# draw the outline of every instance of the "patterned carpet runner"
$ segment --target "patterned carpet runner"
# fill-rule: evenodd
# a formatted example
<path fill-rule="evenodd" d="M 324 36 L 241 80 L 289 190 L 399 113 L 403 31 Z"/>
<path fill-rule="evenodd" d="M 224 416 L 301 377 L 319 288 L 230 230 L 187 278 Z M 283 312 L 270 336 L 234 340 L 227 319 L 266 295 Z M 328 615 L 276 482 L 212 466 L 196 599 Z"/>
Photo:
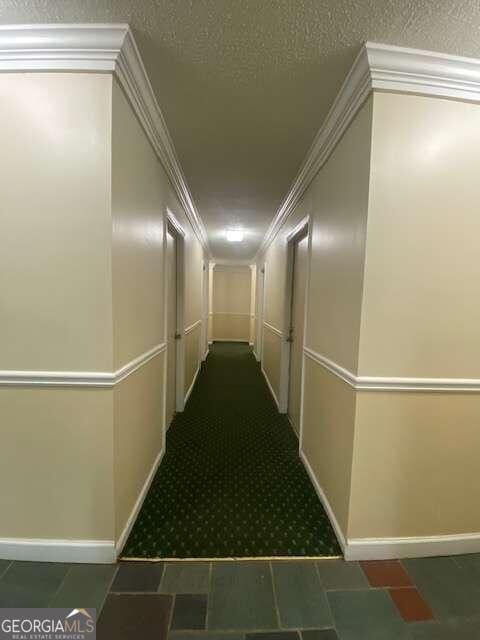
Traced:
<path fill-rule="evenodd" d="M 166 453 L 153 481 L 140 513 L 124 548 L 122 557 L 144 559 L 171 558 L 315 557 L 338 556 L 341 552 L 333 530 L 298 455 L 298 441 L 286 417 L 279 414 L 257 363 L 248 345 L 241 343 L 214 343 L 183 413 L 176 415 L 167 435 Z"/>

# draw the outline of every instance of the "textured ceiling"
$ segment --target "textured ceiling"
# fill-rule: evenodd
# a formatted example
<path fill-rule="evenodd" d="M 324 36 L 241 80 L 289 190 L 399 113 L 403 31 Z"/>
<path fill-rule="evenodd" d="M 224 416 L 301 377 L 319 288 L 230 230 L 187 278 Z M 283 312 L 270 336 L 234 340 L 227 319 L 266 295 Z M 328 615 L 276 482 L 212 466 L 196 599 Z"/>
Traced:
<path fill-rule="evenodd" d="M 0 23 L 51 22 L 128 22 L 132 27 L 149 75 L 163 111 L 196 205 L 208 231 L 211 249 L 217 259 L 251 259 L 298 169 L 361 44 L 366 40 L 480 57 L 480 0 L 143 0 L 0 0 Z M 245 242 L 237 245 L 226 243 L 224 233 L 226 226 L 242 225 L 248 233 Z"/>

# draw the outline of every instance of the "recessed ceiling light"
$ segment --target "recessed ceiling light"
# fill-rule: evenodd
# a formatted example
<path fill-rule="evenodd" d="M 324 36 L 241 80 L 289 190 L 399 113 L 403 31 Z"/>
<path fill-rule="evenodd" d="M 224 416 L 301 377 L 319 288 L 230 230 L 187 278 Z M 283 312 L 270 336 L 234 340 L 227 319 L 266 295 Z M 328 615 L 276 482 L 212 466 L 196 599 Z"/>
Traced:
<path fill-rule="evenodd" d="M 243 241 L 244 233 L 242 230 L 236 229 L 227 229 L 226 234 L 227 241 L 232 242 L 241 242 Z"/>

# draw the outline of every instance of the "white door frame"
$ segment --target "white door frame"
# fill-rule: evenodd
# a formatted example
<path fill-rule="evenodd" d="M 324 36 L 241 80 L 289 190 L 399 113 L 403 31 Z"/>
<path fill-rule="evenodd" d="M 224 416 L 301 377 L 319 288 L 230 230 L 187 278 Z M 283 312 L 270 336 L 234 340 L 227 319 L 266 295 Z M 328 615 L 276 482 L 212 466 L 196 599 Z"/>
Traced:
<path fill-rule="evenodd" d="M 289 384 L 290 370 L 291 342 L 291 327 L 294 261 L 294 256 L 295 244 L 301 239 L 308 237 L 307 281 L 305 286 L 308 292 L 308 285 L 311 242 L 311 229 L 309 216 L 305 216 L 286 237 L 287 250 L 286 273 L 284 295 L 284 306 L 280 372 L 279 405 L 279 413 L 287 413 L 288 409 Z M 307 295 L 305 301 L 304 326 L 304 342 L 302 345 L 302 351 L 305 343 L 305 328 L 307 313 Z M 302 374 L 302 385 L 303 383 L 303 372 Z"/>
<path fill-rule="evenodd" d="M 167 230 L 174 236 L 176 243 L 176 344 L 176 386 L 175 390 L 176 398 L 175 407 L 177 412 L 181 412 L 184 410 L 185 400 L 184 385 L 185 387 L 185 342 L 184 319 L 185 293 L 185 251 L 184 247 L 185 241 L 185 232 L 182 226 L 171 211 L 167 207 L 167 212 L 165 228 L 165 247 Z M 166 279 L 166 270 L 164 267 L 164 285 L 165 293 L 168 289 Z M 164 388 L 166 389 L 167 382 L 165 378 Z M 167 326 L 165 322 L 165 334 L 166 336 Z M 165 302 L 165 315 L 167 311 Z"/>
<path fill-rule="evenodd" d="M 208 354 L 208 332 L 209 310 L 209 261 L 204 259 L 202 265 L 203 272 L 202 273 L 202 319 L 200 345 L 200 356 L 199 361 L 204 362 Z"/>
<path fill-rule="evenodd" d="M 263 328 L 265 299 L 265 286 L 266 262 L 263 262 L 257 266 L 256 298 L 256 325 L 255 329 L 256 335 L 255 334 L 256 348 L 257 350 L 255 354 L 257 358 L 257 361 L 261 362 L 263 357 Z"/>

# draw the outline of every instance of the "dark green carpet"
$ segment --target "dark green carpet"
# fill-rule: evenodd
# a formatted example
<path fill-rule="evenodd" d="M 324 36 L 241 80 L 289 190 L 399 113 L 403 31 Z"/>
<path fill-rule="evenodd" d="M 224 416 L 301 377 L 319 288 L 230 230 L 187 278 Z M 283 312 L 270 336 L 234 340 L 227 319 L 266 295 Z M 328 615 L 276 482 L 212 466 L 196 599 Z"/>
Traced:
<path fill-rule="evenodd" d="M 249 346 L 239 343 L 215 343 L 200 374 L 184 412 L 176 416 L 167 435 L 166 453 L 123 551 L 123 557 L 154 558 L 206 558 L 284 556 L 328 556 L 341 554 L 332 528 L 298 455 L 298 441 L 285 416 L 279 414 Z"/>

